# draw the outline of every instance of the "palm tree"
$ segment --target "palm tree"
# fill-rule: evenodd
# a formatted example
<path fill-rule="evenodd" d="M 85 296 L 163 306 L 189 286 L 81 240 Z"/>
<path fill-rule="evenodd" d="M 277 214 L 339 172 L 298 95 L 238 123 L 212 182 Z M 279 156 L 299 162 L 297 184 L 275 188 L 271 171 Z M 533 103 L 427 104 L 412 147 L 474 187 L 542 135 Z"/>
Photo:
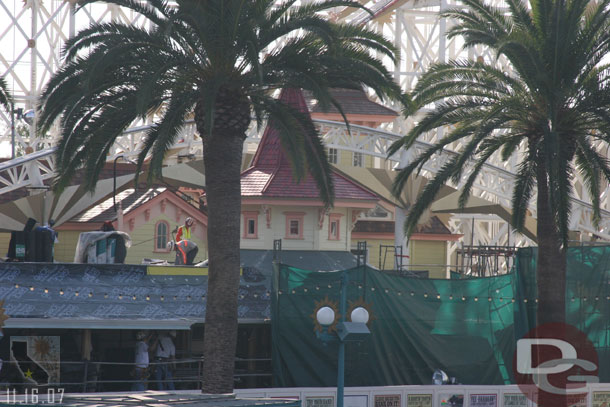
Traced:
<path fill-rule="evenodd" d="M 203 140 L 208 214 L 209 275 L 204 343 L 204 392 L 223 393 L 232 391 L 237 328 L 237 292 L 239 283 L 240 177 L 243 144 L 253 113 L 259 124 L 267 116 L 279 130 L 283 147 L 292 159 L 295 178 L 301 179 L 310 172 L 318 184 L 321 198 L 330 206 L 333 201 L 333 187 L 329 177 L 330 170 L 321 140 L 309 117 L 272 97 L 275 90 L 291 87 L 310 90 L 323 106 L 337 105 L 329 92 L 330 87 L 359 88 L 366 85 L 383 98 L 400 92 L 380 59 L 372 56 L 371 50 L 384 58 L 395 59 L 394 47 L 381 36 L 365 28 L 328 21 L 323 12 L 335 7 L 362 7 L 356 2 L 335 0 L 298 6 L 291 0 L 280 3 L 274 0 L 177 0 L 174 8 L 162 0 L 151 0 L 145 3 L 133 0 L 109 0 L 113 3 L 140 13 L 152 23 L 150 29 L 115 23 L 96 24 L 80 32 L 66 44 L 65 64 L 50 81 L 42 96 L 40 122 L 45 130 L 60 116 L 61 136 L 57 152 L 58 174 L 56 188 L 62 190 L 80 167 L 86 172 L 87 187 L 93 188 L 110 147 L 118 135 L 136 119 L 154 111 L 161 111 L 158 121 L 147 134 L 145 145 L 139 157 L 138 170 L 149 156 L 150 179 L 159 176 L 164 157 L 189 115 L 194 115 L 197 129 Z M 95 0 L 80 2 L 81 6 Z"/>
<path fill-rule="evenodd" d="M 402 170 L 394 186 L 396 192 L 400 191 L 411 173 L 418 170 L 434 153 L 453 143 L 460 142 L 463 146 L 428 183 L 406 220 L 405 230 L 412 231 L 422 211 L 429 206 L 440 187 L 448 181 L 463 182 L 461 205 L 465 204 L 474 182 L 484 163 L 495 154 L 503 160 L 517 154 L 519 163 L 512 199 L 513 214 L 512 223 L 517 230 L 523 230 L 528 203 L 536 195 L 538 254 L 537 271 L 538 305 L 537 324 L 565 321 L 565 284 L 567 239 L 573 188 L 570 182 L 575 171 L 581 174 L 592 200 L 596 223 L 600 218 L 600 184 L 610 178 L 607 156 L 603 156 L 599 144 L 607 144 L 610 136 L 610 69 L 603 58 L 609 53 L 610 41 L 609 0 L 530 0 L 528 4 L 519 0 L 507 0 L 508 10 L 492 7 L 482 0 L 462 0 L 465 7 L 446 11 L 443 16 L 455 19 L 456 24 L 449 32 L 450 37 L 462 36 L 466 47 L 483 45 L 508 61 L 515 72 L 508 73 L 480 61 L 453 61 L 433 65 L 420 79 L 412 93 L 408 113 L 412 114 L 424 106 L 433 106 L 403 139 L 393 145 L 392 153 L 410 146 L 421 135 L 434 129 L 452 126 L 441 139 Z"/>
<path fill-rule="evenodd" d="M 8 90 L 8 86 L 4 78 L 0 76 L 0 106 L 4 106 L 3 107 L 8 110 L 11 110 L 11 107 L 12 99 L 10 95 Z"/>

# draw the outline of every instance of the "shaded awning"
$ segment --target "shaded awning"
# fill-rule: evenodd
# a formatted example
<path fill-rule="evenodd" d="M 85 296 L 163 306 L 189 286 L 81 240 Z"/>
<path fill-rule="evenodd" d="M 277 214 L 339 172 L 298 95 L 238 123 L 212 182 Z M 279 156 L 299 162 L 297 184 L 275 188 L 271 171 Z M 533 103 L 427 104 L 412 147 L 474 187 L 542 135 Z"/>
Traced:
<path fill-rule="evenodd" d="M 194 323 L 203 322 L 203 318 L 199 320 L 194 319 L 174 320 L 144 320 L 102 319 L 86 319 L 76 318 L 56 319 L 34 318 L 9 318 L 5 323 L 4 328 L 30 328 L 53 329 L 131 329 L 154 330 L 162 329 L 165 330 L 189 330 Z"/>
<path fill-rule="evenodd" d="M 14 230 L 22 230 L 28 218 L 33 218 L 40 224 L 44 224 L 53 218 L 57 227 L 112 193 L 114 188 L 114 178 L 99 180 L 93 193 L 87 192 L 83 185 L 75 185 L 67 187 L 62 193 L 58 195 L 51 191 L 46 190 L 32 195 L 9 202 L 0 205 L 0 231 L 7 232 Z M 116 186 L 117 190 L 133 180 L 133 175 L 123 175 L 116 178 Z"/>
<path fill-rule="evenodd" d="M 457 213 L 480 214 L 487 214 L 496 215 L 505 221 L 510 224 L 512 220 L 512 211 L 499 204 L 488 201 L 478 197 L 470 196 L 464 208 L 460 208 L 459 201 L 460 191 L 457 191 L 434 202 L 431 206 L 432 213 Z M 524 234 L 529 238 L 536 242 L 536 234 L 537 222 L 532 216 L 526 215 Z"/>
<path fill-rule="evenodd" d="M 198 189 L 205 189 L 205 173 L 203 160 L 195 160 L 188 162 L 164 167 L 162 170 L 163 181 L 175 187 L 184 187 Z"/>

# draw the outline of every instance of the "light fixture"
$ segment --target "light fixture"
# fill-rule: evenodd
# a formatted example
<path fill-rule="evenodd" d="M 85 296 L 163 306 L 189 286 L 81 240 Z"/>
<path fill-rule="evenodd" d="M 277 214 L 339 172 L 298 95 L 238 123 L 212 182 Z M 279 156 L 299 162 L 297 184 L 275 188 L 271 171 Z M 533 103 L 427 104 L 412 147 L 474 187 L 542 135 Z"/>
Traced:
<path fill-rule="evenodd" d="M 351 313 L 351 321 L 353 322 L 366 324 L 369 320 L 369 312 L 363 307 L 356 307 Z"/>
<path fill-rule="evenodd" d="M 323 307 L 321 307 L 316 313 L 316 318 L 320 325 L 325 326 L 329 326 L 334 322 L 335 318 L 335 313 L 333 309 L 327 306 Z"/>

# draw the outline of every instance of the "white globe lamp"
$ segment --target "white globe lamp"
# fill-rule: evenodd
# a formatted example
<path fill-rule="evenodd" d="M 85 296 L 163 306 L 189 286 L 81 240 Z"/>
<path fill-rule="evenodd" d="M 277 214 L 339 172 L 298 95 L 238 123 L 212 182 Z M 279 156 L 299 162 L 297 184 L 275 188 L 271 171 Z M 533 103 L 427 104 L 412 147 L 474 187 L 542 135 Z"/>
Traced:
<path fill-rule="evenodd" d="M 351 321 L 353 322 L 366 324 L 368 322 L 369 318 L 369 314 L 367 310 L 363 307 L 356 307 L 351 313 Z"/>
<path fill-rule="evenodd" d="M 322 307 L 317 311 L 316 316 L 317 321 L 323 326 L 329 326 L 334 322 L 335 318 L 335 313 L 333 309 L 327 306 L 323 307 Z"/>

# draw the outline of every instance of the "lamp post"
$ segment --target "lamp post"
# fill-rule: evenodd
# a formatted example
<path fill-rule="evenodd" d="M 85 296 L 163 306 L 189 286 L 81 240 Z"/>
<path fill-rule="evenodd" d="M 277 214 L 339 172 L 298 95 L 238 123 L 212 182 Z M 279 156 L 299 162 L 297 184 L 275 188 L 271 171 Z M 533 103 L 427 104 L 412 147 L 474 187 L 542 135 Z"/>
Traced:
<path fill-rule="evenodd" d="M 343 407 L 344 403 L 344 382 L 345 360 L 345 342 L 352 341 L 363 341 L 370 332 L 367 326 L 369 315 L 368 311 L 363 307 L 358 307 L 353 310 L 350 316 L 352 321 L 348 323 L 345 319 L 347 304 L 347 289 L 349 281 L 349 276 L 348 272 L 344 271 L 341 277 L 340 310 L 340 319 L 337 325 L 337 332 L 335 336 L 328 332 L 328 328 L 332 325 L 335 320 L 335 313 L 333 309 L 327 306 L 320 308 L 316 314 L 316 319 L 323 329 L 322 333 L 317 333 L 319 339 L 325 342 L 334 342 L 338 340 L 338 361 L 337 384 L 337 407 Z"/>

